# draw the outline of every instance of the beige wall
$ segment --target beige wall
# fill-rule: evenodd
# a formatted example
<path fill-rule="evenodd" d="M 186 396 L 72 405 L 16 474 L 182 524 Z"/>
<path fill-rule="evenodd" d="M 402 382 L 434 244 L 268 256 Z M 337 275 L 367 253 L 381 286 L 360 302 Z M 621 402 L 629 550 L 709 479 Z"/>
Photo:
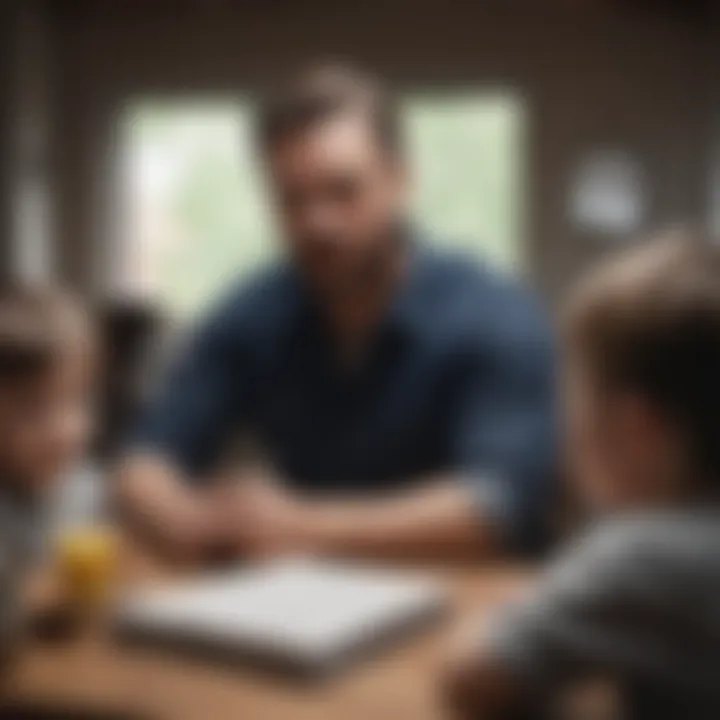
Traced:
<path fill-rule="evenodd" d="M 597 239 L 579 236 L 565 217 L 566 189 L 573 166 L 584 152 L 600 144 L 624 147 L 637 154 L 652 179 L 648 226 L 679 220 L 703 220 L 706 216 L 711 74 L 708 59 L 710 43 L 706 28 L 666 18 L 542 12 L 534 2 L 531 12 L 518 12 L 519 3 L 497 4 L 456 0 L 383 3 L 308 2 L 286 3 L 268 0 L 243 11 L 241 2 L 198 3 L 200 10 L 188 11 L 188 3 L 146 3 L 77 2 L 54 6 L 52 49 L 55 141 L 53 163 L 59 208 L 58 227 L 62 246 L 61 269 L 65 276 L 86 287 L 94 271 L 91 250 L 103 242 L 104 177 L 112 163 L 112 124 L 127 98 L 144 94 L 253 88 L 284 69 L 318 56 L 349 58 L 379 70 L 400 85 L 475 84 L 513 86 L 527 98 L 530 122 L 528 145 L 528 251 L 534 278 L 553 297 L 577 268 L 605 247 Z"/>

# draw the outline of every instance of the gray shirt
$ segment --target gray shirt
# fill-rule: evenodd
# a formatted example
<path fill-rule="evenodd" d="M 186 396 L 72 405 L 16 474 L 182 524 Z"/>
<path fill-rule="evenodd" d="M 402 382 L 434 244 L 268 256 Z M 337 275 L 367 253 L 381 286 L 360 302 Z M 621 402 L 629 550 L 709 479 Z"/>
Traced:
<path fill-rule="evenodd" d="M 22 607 L 21 594 L 23 585 L 29 570 L 38 560 L 41 554 L 45 535 L 45 509 L 42 504 L 19 496 L 2 488 L 0 492 L 0 662 L 8 656 L 22 627 Z"/>
<path fill-rule="evenodd" d="M 586 672 L 609 671 L 619 678 L 626 689 L 631 717 L 676 718 L 720 718 L 720 511 L 710 506 L 699 509 L 628 515 L 602 524 L 586 535 L 551 567 L 534 593 L 490 624 L 487 642 L 491 652 L 512 671 L 539 688 L 547 688 Z"/>

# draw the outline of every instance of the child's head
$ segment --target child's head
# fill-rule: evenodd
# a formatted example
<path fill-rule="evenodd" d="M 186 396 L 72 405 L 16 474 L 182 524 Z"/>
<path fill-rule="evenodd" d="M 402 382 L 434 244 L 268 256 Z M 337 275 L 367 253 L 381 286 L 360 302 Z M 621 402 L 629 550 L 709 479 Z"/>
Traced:
<path fill-rule="evenodd" d="M 15 482 L 32 491 L 40 490 L 78 458 L 85 448 L 91 428 L 91 398 L 94 348 L 88 319 L 80 307 L 64 293 L 13 286 L 0 292 L 0 482 Z"/>
<path fill-rule="evenodd" d="M 624 253 L 604 264 L 581 282 L 568 304 L 565 327 L 566 423 L 573 476 L 584 499 L 597 508 L 610 509 L 671 503 L 693 494 L 720 487 L 720 250 L 707 239 L 687 233 L 661 237 Z"/>

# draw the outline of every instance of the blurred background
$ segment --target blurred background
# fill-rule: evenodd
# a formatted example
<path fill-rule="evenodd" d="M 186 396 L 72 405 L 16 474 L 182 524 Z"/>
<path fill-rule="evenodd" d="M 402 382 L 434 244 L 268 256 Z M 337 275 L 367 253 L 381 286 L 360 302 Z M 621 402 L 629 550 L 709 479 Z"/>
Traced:
<path fill-rule="evenodd" d="M 711 0 L 395 0 L 385 2 L 192 0 L 1 0 L 0 5 L 0 271 L 6 277 L 53 278 L 73 286 L 100 307 L 115 369 L 107 392 L 121 405 L 131 401 L 140 350 L 162 325 L 183 323 L 202 310 L 230 278 L 249 271 L 275 253 L 273 225 L 251 141 L 252 112 L 257 93 L 283 74 L 313 60 L 337 59 L 357 64 L 386 77 L 402 97 L 415 180 L 414 212 L 421 222 L 508 272 L 524 274 L 553 306 L 576 274 L 601 254 L 653 227 L 688 222 L 717 231 L 720 227 L 720 15 Z"/>

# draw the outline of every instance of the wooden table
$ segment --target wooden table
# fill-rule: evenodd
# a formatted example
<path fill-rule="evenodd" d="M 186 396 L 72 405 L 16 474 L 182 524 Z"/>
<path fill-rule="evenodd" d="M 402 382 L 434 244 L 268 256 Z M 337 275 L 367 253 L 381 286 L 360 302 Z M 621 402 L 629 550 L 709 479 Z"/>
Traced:
<path fill-rule="evenodd" d="M 445 622 L 383 654 L 320 683 L 294 681 L 237 666 L 231 667 L 150 648 L 124 647 L 113 642 L 103 622 L 72 641 L 52 643 L 38 641 L 27 645 L 21 652 L 8 684 L 13 697 L 80 705 L 95 708 L 127 707 L 157 720 L 284 720 L 290 718 L 301 720 L 437 720 L 443 716 L 436 699 L 434 683 L 438 663 L 447 644 L 448 633 L 456 623 L 482 617 L 487 610 L 516 593 L 529 578 L 531 572 L 507 566 L 439 569 L 452 591 L 453 611 Z M 134 582 L 163 578 L 163 573 L 155 566 L 139 564 L 130 574 Z"/>

